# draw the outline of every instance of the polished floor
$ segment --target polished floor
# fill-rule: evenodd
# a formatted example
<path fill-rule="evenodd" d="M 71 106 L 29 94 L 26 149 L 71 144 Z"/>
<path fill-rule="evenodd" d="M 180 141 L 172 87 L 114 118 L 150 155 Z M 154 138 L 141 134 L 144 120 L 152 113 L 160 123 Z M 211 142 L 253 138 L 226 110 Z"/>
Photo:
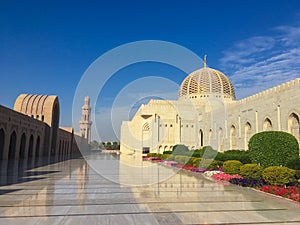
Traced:
<path fill-rule="evenodd" d="M 85 158 L 71 159 L 38 166 L 34 163 L 22 162 L 1 162 L 0 209 L 0 224 L 19 224 L 24 225 L 43 224 L 92 224 L 110 225 L 115 224 L 121 225 L 166 224 L 226 224 L 230 225 L 245 224 L 270 224 L 274 225 L 291 224 L 300 224 L 300 204 L 274 196 L 248 189 L 214 182 L 199 175 L 192 175 L 186 172 L 162 166 L 154 165 L 149 162 L 134 163 L 127 159 L 122 162 L 122 157 L 109 155 L 93 154 Z"/>

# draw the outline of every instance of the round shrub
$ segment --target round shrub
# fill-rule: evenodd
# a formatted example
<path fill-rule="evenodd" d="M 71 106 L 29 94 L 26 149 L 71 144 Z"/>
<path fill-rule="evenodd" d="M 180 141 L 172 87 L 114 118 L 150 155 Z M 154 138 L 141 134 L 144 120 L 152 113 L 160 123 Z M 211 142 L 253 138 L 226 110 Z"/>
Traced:
<path fill-rule="evenodd" d="M 214 159 L 208 167 L 208 169 L 214 170 L 218 170 L 218 169 L 222 168 L 223 164 L 223 161 L 215 160 Z"/>
<path fill-rule="evenodd" d="M 260 179 L 262 176 L 262 172 L 263 170 L 261 166 L 254 164 L 245 164 L 240 167 L 240 175 L 241 175 L 245 178 Z"/>
<path fill-rule="evenodd" d="M 295 175 L 295 171 L 286 167 L 276 166 L 271 166 L 265 169 L 264 168 L 262 175 L 265 180 L 272 185 L 277 185 L 282 186 L 292 182 L 296 181 Z"/>
<path fill-rule="evenodd" d="M 177 145 L 173 146 L 172 150 L 172 154 L 177 155 L 185 155 L 190 156 L 192 155 L 192 151 L 189 150 L 187 146 L 183 145 L 179 144 L 181 145 Z"/>
<path fill-rule="evenodd" d="M 240 170 L 240 168 L 243 164 L 240 161 L 236 160 L 228 160 L 223 163 L 223 169 L 226 174 L 239 174 Z"/>
<path fill-rule="evenodd" d="M 297 180 L 300 179 L 300 170 L 295 170 L 295 177 Z"/>
<path fill-rule="evenodd" d="M 300 158 L 295 158 L 293 159 L 288 161 L 286 166 L 289 168 L 297 170 L 300 170 Z"/>
<path fill-rule="evenodd" d="M 190 159 L 190 157 L 188 156 L 176 155 L 175 157 L 175 161 L 179 163 L 179 164 L 183 164 L 183 165 L 188 163 Z"/>
<path fill-rule="evenodd" d="M 249 155 L 252 163 L 259 164 L 264 167 L 273 166 L 279 166 L 281 165 L 286 166 L 288 161 L 295 158 L 299 158 L 299 146 L 297 141 L 295 137 L 289 133 L 278 131 L 267 131 L 259 133 L 252 136 L 250 140 L 248 145 L 249 149 Z"/>

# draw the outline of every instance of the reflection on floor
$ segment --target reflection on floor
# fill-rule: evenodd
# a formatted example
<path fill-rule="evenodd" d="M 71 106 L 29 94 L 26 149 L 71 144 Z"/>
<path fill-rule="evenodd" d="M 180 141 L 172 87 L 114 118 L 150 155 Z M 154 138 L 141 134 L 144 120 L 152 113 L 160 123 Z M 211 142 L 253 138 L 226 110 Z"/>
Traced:
<path fill-rule="evenodd" d="M 43 166 L 20 167 L 19 161 L 17 169 L 12 162 L 2 162 L 1 167 L 0 205 L 0 224 L 52 224 L 120 224 L 124 225 L 161 224 L 276 224 L 300 224 L 300 204 L 251 190 L 229 185 L 219 184 L 204 178 L 200 175 L 196 176 L 187 173 L 148 162 L 130 162 L 129 158 L 110 155 L 93 154 L 83 158 L 66 160 L 59 163 L 39 164 Z"/>

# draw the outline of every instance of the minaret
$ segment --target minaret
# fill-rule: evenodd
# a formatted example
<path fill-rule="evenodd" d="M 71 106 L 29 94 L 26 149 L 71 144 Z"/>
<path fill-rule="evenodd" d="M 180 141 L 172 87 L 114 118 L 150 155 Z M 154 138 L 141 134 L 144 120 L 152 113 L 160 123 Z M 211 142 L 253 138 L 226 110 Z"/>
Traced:
<path fill-rule="evenodd" d="M 80 123 L 80 132 L 81 136 L 87 139 L 88 141 L 88 143 L 90 143 L 91 133 L 91 128 L 92 122 L 90 117 L 91 113 L 90 100 L 89 96 L 86 96 L 84 100 L 84 104 L 82 107 L 82 117 Z"/>

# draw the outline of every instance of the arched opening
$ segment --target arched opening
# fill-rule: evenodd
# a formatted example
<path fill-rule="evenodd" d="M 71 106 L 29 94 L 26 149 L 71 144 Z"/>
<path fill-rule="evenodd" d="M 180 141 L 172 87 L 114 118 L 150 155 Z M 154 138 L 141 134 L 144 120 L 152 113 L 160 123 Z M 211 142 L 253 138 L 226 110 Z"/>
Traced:
<path fill-rule="evenodd" d="M 34 140 L 33 135 L 31 135 L 29 141 L 28 153 L 28 157 L 33 157 L 33 146 Z"/>
<path fill-rule="evenodd" d="M 16 140 L 17 138 L 16 133 L 17 132 L 13 131 L 10 137 L 9 153 L 8 156 L 9 159 L 15 159 L 16 147 Z"/>
<path fill-rule="evenodd" d="M 26 149 L 25 150 L 26 144 L 26 136 L 24 132 L 21 137 L 20 147 L 19 152 L 19 158 L 22 159 L 24 158 Z"/>
<path fill-rule="evenodd" d="M 270 119 L 268 118 L 266 118 L 263 123 L 263 131 L 269 131 L 273 130 L 272 123 Z"/>
<path fill-rule="evenodd" d="M 251 135 L 251 125 L 248 121 L 245 125 L 244 132 L 245 133 L 244 136 L 244 149 L 247 150 L 248 150 L 248 143 L 250 139 Z"/>
<path fill-rule="evenodd" d="M 168 146 L 165 146 L 164 149 L 164 151 L 167 151 L 168 150 Z"/>
<path fill-rule="evenodd" d="M 52 116 L 52 120 L 51 127 L 52 131 L 51 150 L 51 155 L 55 155 L 56 144 L 58 128 L 59 124 L 59 106 L 58 100 L 56 100 L 53 107 Z"/>
<path fill-rule="evenodd" d="M 223 134 L 223 129 L 220 127 L 218 131 L 218 151 L 223 152 L 224 150 L 223 143 L 224 139 Z"/>
<path fill-rule="evenodd" d="M 5 134 L 4 129 L 1 128 L 0 131 L 0 160 L 4 159 L 3 158 L 4 150 L 5 138 Z"/>
<path fill-rule="evenodd" d="M 169 151 L 172 151 L 173 147 L 174 146 L 170 146 L 169 149 Z"/>
<path fill-rule="evenodd" d="M 235 149 L 237 148 L 236 137 L 236 129 L 234 125 L 232 125 L 230 129 L 230 149 Z"/>
<path fill-rule="evenodd" d="M 38 135 L 36 143 L 35 156 L 36 160 L 39 156 L 40 148 L 40 138 Z"/>
<path fill-rule="evenodd" d="M 158 153 L 162 153 L 163 149 L 161 144 L 158 149 Z"/>
<path fill-rule="evenodd" d="M 202 147 L 203 147 L 203 133 L 202 129 L 200 129 L 199 134 L 199 146 Z"/>
<path fill-rule="evenodd" d="M 295 136 L 299 143 L 299 128 L 300 130 L 299 122 L 299 118 L 297 114 L 293 113 L 289 116 L 288 123 L 288 132 Z"/>

